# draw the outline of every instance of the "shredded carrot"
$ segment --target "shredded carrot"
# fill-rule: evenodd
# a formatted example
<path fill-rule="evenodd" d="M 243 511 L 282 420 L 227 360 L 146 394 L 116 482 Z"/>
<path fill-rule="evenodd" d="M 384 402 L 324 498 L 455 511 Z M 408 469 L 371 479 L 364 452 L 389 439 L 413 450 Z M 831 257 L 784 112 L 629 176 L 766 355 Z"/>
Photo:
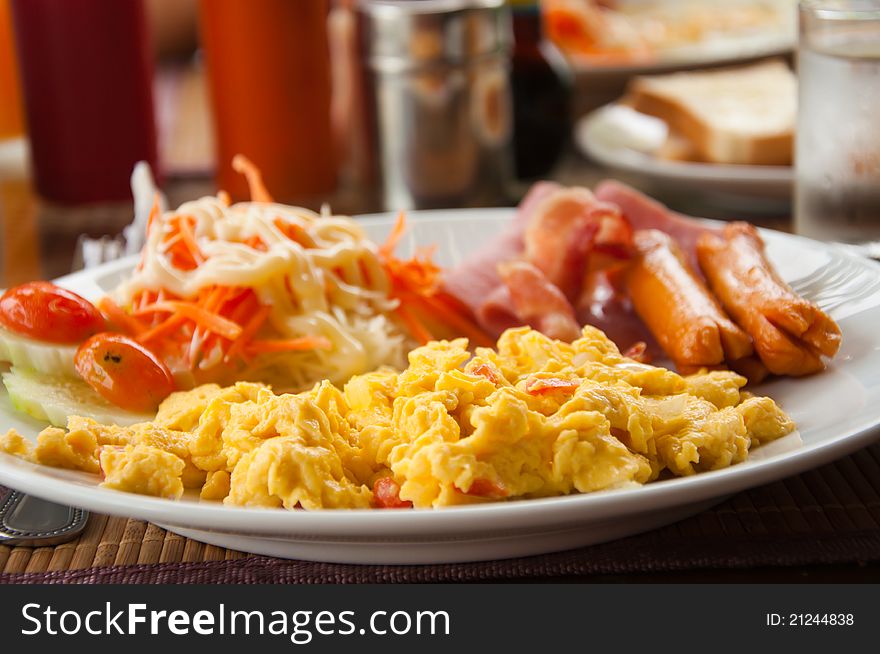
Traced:
<path fill-rule="evenodd" d="M 248 158 L 241 154 L 238 154 L 233 157 L 232 166 L 235 171 L 244 175 L 248 183 L 252 201 L 269 203 L 273 202 L 273 198 L 265 187 L 260 170 Z"/>
<path fill-rule="evenodd" d="M 233 340 L 239 336 L 242 330 L 241 326 L 232 321 L 207 310 L 195 303 L 177 300 L 171 301 L 158 302 L 135 313 L 138 314 L 160 312 L 176 313 L 192 321 L 199 327 L 228 339 Z"/>
<path fill-rule="evenodd" d="M 222 190 L 218 190 L 217 197 L 218 200 L 223 206 L 228 207 L 231 205 L 231 199 L 229 194 L 227 191 L 220 189 Z"/>
<path fill-rule="evenodd" d="M 128 314 L 120 307 L 108 296 L 104 296 L 97 304 L 98 309 L 102 311 L 109 320 L 112 323 L 127 333 L 137 336 L 147 330 L 147 327 L 136 318 Z"/>
<path fill-rule="evenodd" d="M 229 287 L 213 286 L 201 290 L 198 304 L 208 313 L 218 313 L 227 297 L 235 290 Z M 202 349 L 209 350 L 213 341 L 212 336 L 216 336 L 203 327 L 197 326 L 192 335 L 187 353 L 187 358 L 191 365 L 196 362 Z"/>
<path fill-rule="evenodd" d="M 241 324 L 245 324 L 248 320 L 260 307 L 259 301 L 252 291 L 244 296 L 242 300 L 230 311 L 228 317 L 235 322 Z"/>
<path fill-rule="evenodd" d="M 332 349 L 332 342 L 327 338 L 320 336 L 308 336 L 290 339 L 282 339 L 252 340 L 245 348 L 246 352 L 250 354 L 257 354 L 281 352 L 293 351 L 314 350 L 318 349 L 327 350 Z"/>
<path fill-rule="evenodd" d="M 394 260 L 386 262 L 385 267 L 395 286 L 405 288 L 421 295 L 428 295 L 436 292 L 440 282 L 441 269 L 429 260 L 410 259 L 406 261 Z"/>
<path fill-rule="evenodd" d="M 279 217 L 274 220 L 274 224 L 288 239 L 297 243 L 307 248 L 311 248 L 315 247 L 315 241 L 303 227 L 295 223 L 289 223 L 283 220 Z"/>
<path fill-rule="evenodd" d="M 195 239 L 193 230 L 193 226 L 190 222 L 190 217 L 181 217 L 178 221 L 179 229 L 182 242 L 186 247 L 193 260 L 197 266 L 205 262 L 205 258 Z"/>
<path fill-rule="evenodd" d="M 429 316 L 459 332 L 470 340 L 473 345 L 488 347 L 492 347 L 494 343 L 493 339 L 468 317 L 454 308 L 451 304 L 447 304 L 442 295 L 420 295 L 406 291 L 399 291 L 400 299 L 414 308 L 421 308 Z"/>
<path fill-rule="evenodd" d="M 396 311 L 415 339 L 423 343 L 433 339 L 430 331 L 417 316 L 418 311 L 464 334 L 476 345 L 491 346 L 494 342 L 470 317 L 468 311 L 452 302 L 447 302 L 444 294 L 439 292 L 442 269 L 433 262 L 435 247 L 418 248 L 413 257 L 405 260 L 395 257 L 394 252 L 406 229 L 406 214 L 401 211 L 391 232 L 379 250 L 384 268 L 392 283 L 392 293 L 401 303 Z"/>
<path fill-rule="evenodd" d="M 250 237 L 242 242 L 243 244 L 253 249 L 261 251 L 266 251 L 267 249 L 266 245 L 260 237 L 255 235 Z"/>
<path fill-rule="evenodd" d="M 181 243 L 183 238 L 181 234 L 177 233 L 163 241 L 162 243 L 165 247 L 166 252 L 173 250 L 177 245 Z"/>
<path fill-rule="evenodd" d="M 158 339 L 163 338 L 176 330 L 188 319 L 183 316 L 178 314 L 172 314 L 167 318 L 160 322 L 155 326 L 137 336 L 136 340 L 142 343 L 146 343 Z"/>
<path fill-rule="evenodd" d="M 246 346 L 263 324 L 271 312 L 271 307 L 267 306 L 262 306 L 251 318 L 245 325 L 240 335 L 232 344 L 226 354 L 224 360 L 228 362 L 232 361 Z"/>
<path fill-rule="evenodd" d="M 408 328 L 412 336 L 422 345 L 426 344 L 434 339 L 432 334 L 419 319 L 402 305 L 400 305 L 394 310 Z"/>
<path fill-rule="evenodd" d="M 134 294 L 132 298 L 132 305 L 138 309 L 140 309 L 156 301 L 155 293 L 146 289 L 142 289 Z"/>
<path fill-rule="evenodd" d="M 233 290 L 231 287 L 219 286 L 215 286 L 210 289 L 204 300 L 204 309 L 213 312 L 217 312 L 222 306 Z"/>
<path fill-rule="evenodd" d="M 386 259 L 392 258 L 395 250 L 406 229 L 406 215 L 404 211 L 400 211 L 395 224 L 391 232 L 384 243 L 379 249 L 380 256 Z"/>
<path fill-rule="evenodd" d="M 146 229 L 146 234 L 149 235 L 151 228 L 155 221 L 159 217 L 160 211 L 160 196 L 158 192 L 155 192 L 153 198 L 153 202 L 148 218 Z"/>
<path fill-rule="evenodd" d="M 160 196 L 158 192 L 155 192 L 153 199 L 153 203 L 148 218 L 145 233 L 148 238 L 155 220 L 159 217 L 160 211 Z M 145 262 L 146 254 L 146 248 L 143 248 L 136 269 L 138 271 L 142 270 Z"/>

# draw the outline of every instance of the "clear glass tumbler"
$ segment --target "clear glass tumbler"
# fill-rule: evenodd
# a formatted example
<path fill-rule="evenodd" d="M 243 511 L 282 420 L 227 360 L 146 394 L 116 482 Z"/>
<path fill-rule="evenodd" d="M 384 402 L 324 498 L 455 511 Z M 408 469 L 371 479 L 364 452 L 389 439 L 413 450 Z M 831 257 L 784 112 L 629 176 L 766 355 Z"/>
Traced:
<path fill-rule="evenodd" d="M 880 239 L 880 0 L 800 0 L 800 35 L 798 53 L 799 103 L 796 150 L 795 228 L 797 232 L 814 238 L 852 243 Z"/>

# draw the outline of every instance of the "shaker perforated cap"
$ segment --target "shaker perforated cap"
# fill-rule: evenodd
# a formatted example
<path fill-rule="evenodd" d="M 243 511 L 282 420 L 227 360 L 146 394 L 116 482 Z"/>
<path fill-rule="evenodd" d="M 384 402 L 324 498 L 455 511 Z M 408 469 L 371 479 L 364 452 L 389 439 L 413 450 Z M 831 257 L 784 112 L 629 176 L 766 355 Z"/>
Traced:
<path fill-rule="evenodd" d="M 509 9 L 504 0 L 361 0 L 357 3 L 360 49 L 372 68 L 397 70 L 437 65 L 462 64 L 484 56 L 507 53 L 512 45 L 512 31 Z"/>

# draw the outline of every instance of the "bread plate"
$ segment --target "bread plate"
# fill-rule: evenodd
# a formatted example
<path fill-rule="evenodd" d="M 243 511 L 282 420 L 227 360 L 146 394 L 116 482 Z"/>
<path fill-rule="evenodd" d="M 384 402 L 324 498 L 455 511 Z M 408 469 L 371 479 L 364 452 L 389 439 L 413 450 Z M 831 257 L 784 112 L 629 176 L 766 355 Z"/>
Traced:
<path fill-rule="evenodd" d="M 876 438 L 880 417 L 880 338 L 875 327 L 880 319 L 880 267 L 839 248 L 802 238 L 767 230 L 768 255 L 783 276 L 798 292 L 822 306 L 842 326 L 843 348 L 825 373 L 806 378 L 776 380 L 755 390 L 776 399 L 798 424 L 800 431 L 755 450 L 747 461 L 726 469 L 624 489 L 580 495 L 435 510 L 392 511 L 360 510 L 293 511 L 231 507 L 186 496 L 178 502 L 99 488 L 93 475 L 40 466 L 0 453 L 0 482 L 39 497 L 99 512 L 151 521 L 182 535 L 220 546 L 269 555 L 318 561 L 373 564 L 421 564 L 486 560 L 531 555 L 593 544 L 645 531 L 694 514 L 731 494 L 812 468 L 865 446 Z M 437 242 L 439 263 L 450 266 L 494 234 L 514 214 L 511 208 L 413 212 L 407 247 Z M 136 262 L 128 258 L 61 278 L 58 283 L 93 299 L 115 284 Z M 0 431 L 13 427 L 31 439 L 43 425 L 14 413 L 5 394 L 0 394 Z M 381 241 L 391 229 L 395 216 L 381 215 L 362 219 L 370 237 Z"/>
<path fill-rule="evenodd" d="M 612 170 L 635 176 L 652 185 L 716 195 L 726 204 L 731 205 L 744 198 L 763 201 L 760 206 L 753 206 L 754 209 L 773 208 L 785 209 L 790 202 L 793 187 L 794 173 L 792 166 L 716 164 L 666 160 L 632 148 L 608 137 L 601 124 L 603 113 L 611 105 L 607 105 L 581 118 L 575 126 L 574 139 L 581 153 L 597 163 Z"/>

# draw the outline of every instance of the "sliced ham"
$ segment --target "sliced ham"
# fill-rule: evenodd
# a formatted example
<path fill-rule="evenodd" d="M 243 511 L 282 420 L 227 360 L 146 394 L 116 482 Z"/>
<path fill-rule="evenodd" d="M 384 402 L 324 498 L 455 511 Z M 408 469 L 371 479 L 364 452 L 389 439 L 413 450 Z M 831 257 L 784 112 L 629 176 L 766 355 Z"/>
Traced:
<path fill-rule="evenodd" d="M 475 317 L 482 328 L 493 337 L 497 337 L 507 329 L 525 324 L 524 320 L 517 315 L 509 289 L 503 282 L 490 291 L 488 297 L 476 308 Z"/>
<path fill-rule="evenodd" d="M 513 313 L 519 320 L 520 324 L 527 324 L 551 338 L 570 342 L 580 336 L 581 330 L 572 306 L 560 289 L 549 280 L 538 267 L 524 261 L 513 261 L 499 264 L 498 272 L 509 294 L 513 307 Z"/>
<path fill-rule="evenodd" d="M 598 201 L 589 189 L 578 187 L 556 190 L 536 206 L 532 218 L 526 228 L 524 237 L 525 259 L 536 266 L 571 300 L 577 300 L 585 275 L 591 266 L 594 252 L 599 247 L 606 248 L 600 255 L 604 261 L 604 252 L 617 252 L 625 258 L 631 237 L 631 230 L 615 205 Z"/>
<path fill-rule="evenodd" d="M 601 201 L 611 203 L 619 207 L 634 230 L 656 229 L 670 235 L 677 243 L 695 271 L 699 270 L 696 254 L 696 243 L 703 234 L 720 234 L 720 228 L 711 227 L 691 217 L 672 211 L 659 202 L 629 186 L 614 180 L 605 180 L 596 187 L 595 195 Z"/>
<path fill-rule="evenodd" d="M 475 313 L 479 314 L 480 307 L 488 300 L 493 291 L 503 285 L 496 269 L 498 264 L 521 257 L 524 247 L 523 236 L 537 206 L 546 198 L 562 188 L 559 184 L 551 182 L 539 182 L 534 185 L 519 206 L 512 220 L 498 236 L 481 247 L 444 275 L 444 289 L 459 299 Z"/>

